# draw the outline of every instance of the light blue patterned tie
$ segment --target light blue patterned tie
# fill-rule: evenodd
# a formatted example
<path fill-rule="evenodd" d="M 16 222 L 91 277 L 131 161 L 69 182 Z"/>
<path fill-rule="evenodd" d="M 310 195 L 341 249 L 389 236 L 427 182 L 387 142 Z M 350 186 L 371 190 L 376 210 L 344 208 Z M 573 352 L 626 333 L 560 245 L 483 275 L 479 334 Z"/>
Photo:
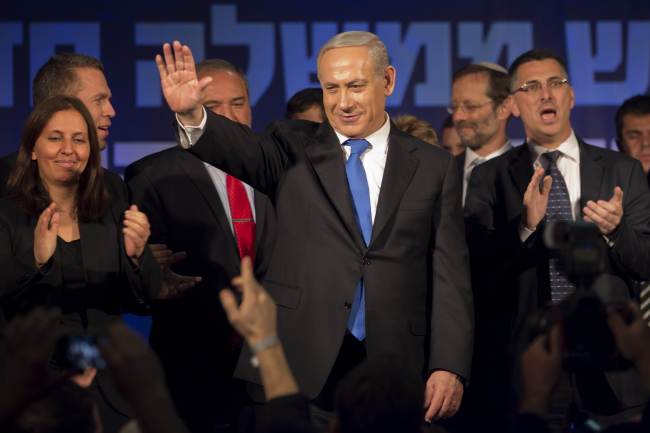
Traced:
<path fill-rule="evenodd" d="M 349 139 L 344 143 L 351 147 L 351 153 L 346 163 L 346 171 L 348 182 L 354 205 L 355 215 L 362 235 L 366 245 L 368 245 L 370 241 L 372 230 L 372 222 L 368 184 L 366 174 L 360 159 L 361 154 L 371 145 L 364 139 Z M 366 334 L 365 329 L 365 293 L 363 279 L 361 279 L 357 285 L 355 296 L 352 307 L 347 326 L 353 336 L 361 341 L 365 339 Z"/>
<path fill-rule="evenodd" d="M 561 151 L 553 151 L 542 154 L 540 160 L 546 171 L 546 174 L 551 176 L 552 180 L 552 184 L 549 196 L 545 218 L 547 222 L 556 221 L 572 221 L 571 203 L 567 187 L 563 177 L 557 166 L 557 161 L 561 154 Z M 575 287 L 568 278 L 560 252 L 556 250 L 549 250 L 549 272 L 552 304 L 559 302 L 567 296 L 575 291 Z"/>

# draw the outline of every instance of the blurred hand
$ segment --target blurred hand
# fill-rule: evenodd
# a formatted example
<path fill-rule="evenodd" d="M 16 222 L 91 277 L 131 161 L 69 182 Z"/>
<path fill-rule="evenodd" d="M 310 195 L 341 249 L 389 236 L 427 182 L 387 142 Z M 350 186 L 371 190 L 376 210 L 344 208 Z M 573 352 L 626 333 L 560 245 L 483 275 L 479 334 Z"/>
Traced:
<path fill-rule="evenodd" d="M 431 373 L 425 387 L 425 422 L 431 422 L 432 420 L 448 418 L 454 415 L 459 409 L 462 399 L 464 391 L 464 387 L 457 375 L 451 372 L 443 370 L 438 370 Z"/>
<path fill-rule="evenodd" d="M 241 274 L 232 280 L 232 285 L 243 294 L 241 303 L 238 307 L 233 291 L 224 288 L 220 293 L 220 299 L 229 321 L 250 346 L 268 337 L 277 335 L 276 322 L 276 305 L 264 288 L 255 279 L 250 258 L 246 257 L 241 260 Z"/>
<path fill-rule="evenodd" d="M 123 232 L 125 248 L 127 256 L 131 259 L 134 265 L 138 266 L 148 239 L 150 235 L 150 227 L 147 216 L 142 212 L 139 211 L 136 205 L 131 205 L 129 209 L 125 211 Z"/>
<path fill-rule="evenodd" d="M 14 318 L 7 326 L 4 333 L 7 349 L 6 365 L 3 377 L 3 384 L 0 388 L 1 404 L 0 412 L 4 415 L 10 414 L 19 409 L 46 390 L 48 386 L 60 380 L 65 380 L 69 376 L 62 374 L 55 375 L 49 367 L 49 361 L 56 343 L 61 336 L 61 329 L 58 325 L 60 318 L 60 311 L 37 308 L 26 315 Z"/>
<path fill-rule="evenodd" d="M 199 81 L 195 68 L 195 62 L 190 48 L 186 45 L 181 45 L 179 41 L 174 41 L 172 46 L 167 43 L 163 45 L 164 62 L 160 55 L 156 55 L 156 62 L 160 77 L 163 94 L 171 110 L 178 114 L 180 119 L 183 124 L 197 125 L 201 122 L 203 113 L 202 109 L 203 93 L 207 85 L 212 81 L 212 77 L 205 77 Z"/>
<path fill-rule="evenodd" d="M 170 270 L 165 270 L 163 273 L 163 283 L 160 291 L 156 299 L 160 299 L 164 300 L 175 299 L 183 295 L 186 291 L 195 286 L 195 284 L 201 281 L 202 277 L 180 275 Z"/>
<path fill-rule="evenodd" d="M 616 229 L 622 220 L 623 213 L 623 190 L 617 185 L 614 190 L 613 195 L 608 201 L 602 200 L 596 202 L 589 200 L 583 210 L 583 217 L 584 221 L 594 223 L 598 226 L 600 233 L 604 235 L 608 235 Z"/>
<path fill-rule="evenodd" d="M 631 324 L 626 323 L 618 311 L 613 309 L 608 312 L 608 322 L 616 341 L 617 347 L 622 355 L 630 361 L 636 364 L 643 362 L 650 363 L 650 329 L 647 324 L 641 317 L 638 306 L 634 302 L 630 302 L 628 307 L 633 315 L 634 319 Z"/>
<path fill-rule="evenodd" d="M 535 230 L 538 225 L 545 216 L 552 182 L 551 176 L 544 176 L 544 169 L 537 166 L 524 194 L 523 204 L 525 209 L 525 216 L 524 225 L 530 230 Z"/>
<path fill-rule="evenodd" d="M 147 399 L 151 393 L 167 392 L 162 368 L 156 356 L 141 337 L 127 327 L 124 323 L 117 322 L 108 327 L 107 338 L 100 342 L 99 347 L 101 353 L 111 371 L 114 380 L 117 387 L 127 400 L 132 404 L 139 399 Z"/>
<path fill-rule="evenodd" d="M 88 388 L 92 383 L 97 373 L 97 369 L 93 367 L 89 367 L 82 372 L 74 375 L 70 379 L 80 387 L 84 388 Z"/>
<path fill-rule="evenodd" d="M 543 335 L 538 336 L 529 346 L 522 356 L 523 396 L 521 404 L 521 411 L 542 414 L 546 413 L 550 399 L 556 387 L 562 372 L 562 333 L 560 325 L 554 325 L 551 330 L 549 336 Z"/>
<path fill-rule="evenodd" d="M 38 219 L 34 234 L 34 256 L 36 265 L 39 269 L 48 262 L 55 252 L 60 221 L 60 215 L 56 203 L 52 202 L 41 214 Z"/>
<path fill-rule="evenodd" d="M 163 285 L 157 299 L 172 299 L 180 297 L 189 289 L 202 280 L 201 276 L 186 276 L 178 274 L 170 269 L 173 265 L 184 260 L 187 256 L 186 251 L 174 253 L 168 248 L 166 244 L 149 244 L 149 247 L 154 257 L 160 266 L 163 273 Z"/>
<path fill-rule="evenodd" d="M 187 258 L 187 253 L 183 251 L 178 252 L 174 253 L 166 244 L 151 244 L 150 242 L 149 247 L 155 259 L 160 266 L 163 271 L 172 267 L 173 265 L 182 261 Z"/>

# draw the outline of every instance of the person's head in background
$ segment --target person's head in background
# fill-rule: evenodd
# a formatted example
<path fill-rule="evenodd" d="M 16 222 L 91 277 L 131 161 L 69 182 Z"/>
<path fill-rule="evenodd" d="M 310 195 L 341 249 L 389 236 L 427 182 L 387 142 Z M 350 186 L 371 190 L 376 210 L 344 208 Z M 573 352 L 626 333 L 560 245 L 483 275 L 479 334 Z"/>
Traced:
<path fill-rule="evenodd" d="M 441 136 L 440 145 L 445 149 L 455 156 L 459 155 L 463 153 L 465 148 L 462 146 L 460 138 L 454 126 L 452 115 L 448 115 L 442 125 L 441 130 Z"/>
<path fill-rule="evenodd" d="M 339 383 L 336 393 L 335 407 L 336 417 L 331 429 L 335 433 L 420 433 L 424 414 L 424 384 L 421 378 L 409 370 L 400 368 L 400 360 L 394 357 L 388 356 L 383 358 L 368 359 L 354 369 Z"/>
<path fill-rule="evenodd" d="M 112 94 L 104 74 L 104 68 L 101 61 L 93 57 L 76 53 L 61 53 L 53 56 L 37 71 L 33 83 L 33 102 L 35 106 L 47 99 L 60 95 L 73 96 L 82 101 L 90 113 L 96 127 L 101 151 L 106 148 L 106 142 L 111 124 L 111 119 L 117 115 L 111 103 Z"/>
<path fill-rule="evenodd" d="M 617 137 L 616 142 L 620 151 L 640 161 L 647 176 L 650 171 L 650 95 L 637 95 L 624 101 L 617 111 L 615 120 Z"/>
<path fill-rule="evenodd" d="M 241 123 L 249 127 L 252 125 L 252 113 L 250 105 L 248 83 L 243 72 L 228 61 L 221 59 L 206 59 L 196 65 L 198 78 L 212 77 L 212 82 L 205 88 L 203 105 L 209 110 L 215 113 L 223 116 L 233 121 Z"/>
<path fill-rule="evenodd" d="M 468 148 L 482 156 L 487 156 L 501 149 L 507 143 L 506 128 L 511 112 L 511 103 L 507 70 L 499 65 L 485 62 L 466 66 L 455 72 L 452 81 L 451 103 L 448 109 L 463 147 Z"/>
<path fill-rule="evenodd" d="M 314 122 L 321 123 L 325 120 L 325 115 L 323 105 L 323 92 L 321 88 L 307 88 L 297 92 L 291 97 L 287 103 L 285 115 L 285 119 L 291 119 L 306 120 Z"/>
<path fill-rule="evenodd" d="M 406 114 L 398 116 L 392 119 L 398 129 L 419 139 L 433 145 L 438 145 L 438 138 L 436 132 L 430 123 L 415 116 Z"/>

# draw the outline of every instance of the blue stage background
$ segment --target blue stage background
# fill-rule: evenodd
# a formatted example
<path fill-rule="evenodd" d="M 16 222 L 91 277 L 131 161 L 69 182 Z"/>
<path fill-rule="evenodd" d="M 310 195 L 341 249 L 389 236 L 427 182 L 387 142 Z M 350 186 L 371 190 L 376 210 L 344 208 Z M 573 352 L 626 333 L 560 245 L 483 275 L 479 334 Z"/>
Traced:
<path fill-rule="evenodd" d="M 31 107 L 30 83 L 37 69 L 55 52 L 73 50 L 99 57 L 104 63 L 117 115 L 110 130 L 109 146 L 103 157 L 104 165 L 120 173 L 129 162 L 173 144 L 172 116 L 162 100 L 153 59 L 163 41 L 178 39 L 191 45 L 198 58 L 224 57 L 244 69 L 250 80 L 255 129 L 261 131 L 270 121 L 282 117 L 287 99 L 298 89 L 316 85 L 315 57 L 321 44 L 338 31 L 363 29 L 376 32 L 388 46 L 392 61 L 397 67 L 397 88 L 388 105 L 389 114 L 411 113 L 426 119 L 438 128 L 445 117 L 452 72 L 470 62 L 491 61 L 507 66 L 517 55 L 533 47 L 550 48 L 567 57 L 570 78 L 578 99 L 572 122 L 577 133 L 592 143 L 607 147 L 614 146 L 614 115 L 617 105 L 632 95 L 648 92 L 650 81 L 650 1 L 556 1 L 534 2 L 501 0 L 448 2 L 399 0 L 306 2 L 294 0 L 270 1 L 131 1 L 4 2 L 0 10 L 0 155 L 17 149 L 23 122 Z M 509 136 L 518 141 L 524 134 L 517 119 L 511 122 Z"/>

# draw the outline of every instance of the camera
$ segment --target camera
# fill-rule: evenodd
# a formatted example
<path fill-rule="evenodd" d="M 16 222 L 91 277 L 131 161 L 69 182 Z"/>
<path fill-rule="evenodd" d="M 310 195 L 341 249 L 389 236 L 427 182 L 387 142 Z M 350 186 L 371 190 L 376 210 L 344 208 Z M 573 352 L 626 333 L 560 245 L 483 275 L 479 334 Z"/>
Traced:
<path fill-rule="evenodd" d="M 81 372 L 89 368 L 101 369 L 106 368 L 106 364 L 99 350 L 97 343 L 97 337 L 84 335 L 79 335 L 73 336 L 69 335 L 61 338 L 56 345 L 53 360 L 56 368 Z"/>
<path fill-rule="evenodd" d="M 563 366 L 567 371 L 603 371 L 622 370 L 629 367 L 630 363 L 623 358 L 617 349 L 615 340 L 607 321 L 607 308 L 614 308 L 621 312 L 624 318 L 630 317 L 627 305 L 629 298 L 629 290 L 626 284 L 620 277 L 604 273 L 607 254 L 607 248 L 604 240 L 594 224 L 579 222 L 548 222 L 544 228 L 544 242 L 548 249 L 558 251 L 567 276 L 576 288 L 575 292 L 560 302 L 532 315 L 529 320 L 530 340 L 543 333 L 547 334 L 555 323 L 561 323 L 564 337 Z"/>

